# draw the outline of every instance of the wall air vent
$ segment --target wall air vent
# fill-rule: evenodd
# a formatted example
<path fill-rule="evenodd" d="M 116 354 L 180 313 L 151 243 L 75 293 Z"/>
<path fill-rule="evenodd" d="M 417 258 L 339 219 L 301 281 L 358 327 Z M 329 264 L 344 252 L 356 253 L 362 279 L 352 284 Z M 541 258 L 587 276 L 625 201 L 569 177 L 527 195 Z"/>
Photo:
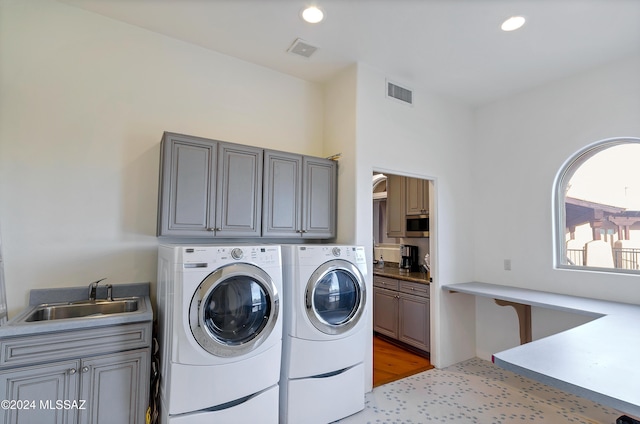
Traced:
<path fill-rule="evenodd" d="M 387 97 L 395 99 L 410 105 L 414 104 L 413 103 L 413 92 L 410 90 L 397 84 L 387 80 Z"/>
<path fill-rule="evenodd" d="M 309 58 L 318 48 L 309 44 L 302 39 L 298 38 L 293 43 L 287 50 L 287 52 L 301 56 L 307 58 Z"/>

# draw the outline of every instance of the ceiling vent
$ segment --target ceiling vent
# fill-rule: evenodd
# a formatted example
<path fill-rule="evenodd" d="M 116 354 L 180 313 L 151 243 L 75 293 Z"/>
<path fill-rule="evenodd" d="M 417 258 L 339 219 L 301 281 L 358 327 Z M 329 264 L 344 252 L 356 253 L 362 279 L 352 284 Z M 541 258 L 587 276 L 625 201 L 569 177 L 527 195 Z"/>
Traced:
<path fill-rule="evenodd" d="M 294 42 L 289 48 L 287 52 L 301 56 L 307 58 L 309 58 L 318 48 L 309 44 L 302 39 L 298 38 Z"/>
<path fill-rule="evenodd" d="M 413 103 L 413 92 L 409 89 L 401 86 L 388 80 L 387 81 L 387 97 L 395 99 L 407 104 L 412 105 Z"/>

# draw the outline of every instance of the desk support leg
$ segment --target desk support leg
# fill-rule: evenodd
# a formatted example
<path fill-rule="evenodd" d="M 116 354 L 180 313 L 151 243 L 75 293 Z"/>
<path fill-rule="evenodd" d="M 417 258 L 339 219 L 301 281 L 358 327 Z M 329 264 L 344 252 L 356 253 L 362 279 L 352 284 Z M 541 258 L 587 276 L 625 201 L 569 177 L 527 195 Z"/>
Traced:
<path fill-rule="evenodd" d="M 521 344 L 525 344 L 532 341 L 531 318 L 531 306 L 523 304 L 502 300 L 494 299 L 495 303 L 500 306 L 512 306 L 515 310 L 518 316 L 519 322 L 520 340 Z"/>

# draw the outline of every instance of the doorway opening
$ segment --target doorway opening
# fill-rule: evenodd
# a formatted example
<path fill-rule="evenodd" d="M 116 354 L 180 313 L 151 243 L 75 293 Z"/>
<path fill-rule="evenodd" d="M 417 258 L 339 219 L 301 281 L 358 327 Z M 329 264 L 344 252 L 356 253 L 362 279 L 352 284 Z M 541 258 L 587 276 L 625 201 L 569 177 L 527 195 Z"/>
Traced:
<path fill-rule="evenodd" d="M 432 180 L 385 172 L 373 172 L 373 178 L 373 269 L 373 387 L 430 369 L 431 333 L 430 323 L 431 241 L 433 230 L 429 225 L 433 206 L 434 188 Z"/>

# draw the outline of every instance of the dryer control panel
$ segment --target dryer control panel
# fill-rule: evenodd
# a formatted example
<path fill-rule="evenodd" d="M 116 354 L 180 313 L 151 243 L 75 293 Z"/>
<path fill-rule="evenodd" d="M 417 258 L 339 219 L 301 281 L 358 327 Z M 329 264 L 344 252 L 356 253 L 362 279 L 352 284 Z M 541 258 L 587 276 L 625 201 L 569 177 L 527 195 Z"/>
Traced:
<path fill-rule="evenodd" d="M 344 259 L 357 264 L 366 263 L 366 259 L 364 247 L 360 246 L 347 246 L 343 245 L 339 246 L 326 245 L 322 246 L 299 246 L 298 250 L 299 258 L 304 262 L 305 259 L 310 259 L 317 262 L 318 258 L 323 258 L 327 260 L 336 259 Z"/>

